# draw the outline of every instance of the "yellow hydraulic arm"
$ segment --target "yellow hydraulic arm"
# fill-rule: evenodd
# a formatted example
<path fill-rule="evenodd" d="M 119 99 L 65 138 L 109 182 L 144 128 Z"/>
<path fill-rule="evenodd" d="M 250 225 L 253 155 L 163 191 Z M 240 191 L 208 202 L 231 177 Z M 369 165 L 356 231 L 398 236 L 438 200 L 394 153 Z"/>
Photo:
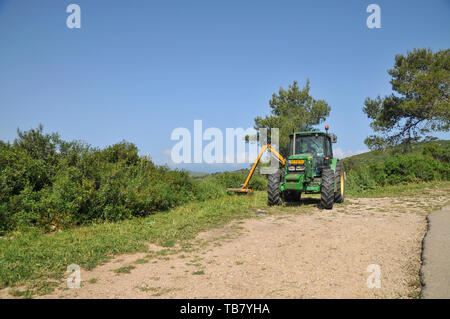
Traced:
<path fill-rule="evenodd" d="M 250 194 L 252 193 L 252 189 L 247 189 L 247 187 L 252 176 L 264 152 L 268 149 L 273 153 L 280 162 L 284 165 L 286 161 L 286 159 L 275 150 L 272 146 L 268 144 L 269 145 L 264 145 L 261 149 L 256 160 L 251 169 L 244 183 L 240 188 L 228 188 L 227 191 Z"/>

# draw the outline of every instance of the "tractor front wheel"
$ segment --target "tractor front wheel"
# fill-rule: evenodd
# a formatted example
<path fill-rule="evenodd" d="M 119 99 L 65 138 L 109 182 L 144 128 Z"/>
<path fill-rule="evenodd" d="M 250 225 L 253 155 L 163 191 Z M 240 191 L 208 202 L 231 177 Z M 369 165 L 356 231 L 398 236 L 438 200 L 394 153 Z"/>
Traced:
<path fill-rule="evenodd" d="M 274 174 L 269 175 L 268 180 L 268 205 L 270 206 L 281 205 L 282 201 L 279 188 L 281 179 L 281 170 L 278 169 Z"/>
<path fill-rule="evenodd" d="M 331 209 L 333 208 L 334 198 L 334 172 L 332 169 L 328 168 L 324 168 L 322 172 L 321 191 L 321 207 L 325 209 Z"/>

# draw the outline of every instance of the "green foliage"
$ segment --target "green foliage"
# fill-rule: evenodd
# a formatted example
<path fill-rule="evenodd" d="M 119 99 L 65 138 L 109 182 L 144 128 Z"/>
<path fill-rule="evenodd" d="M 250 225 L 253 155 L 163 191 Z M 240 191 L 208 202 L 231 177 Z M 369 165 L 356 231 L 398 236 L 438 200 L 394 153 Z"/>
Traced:
<path fill-rule="evenodd" d="M 426 145 L 423 150 L 423 155 L 427 155 L 432 157 L 437 160 L 448 163 L 449 161 L 450 163 L 450 147 L 444 147 L 438 143 L 431 143 L 427 145 Z"/>
<path fill-rule="evenodd" d="M 209 180 L 220 187 L 221 189 L 232 188 L 240 187 L 244 182 L 249 172 L 248 170 L 244 170 L 240 171 L 232 172 L 216 173 L 204 179 Z M 265 177 L 255 172 L 250 181 L 248 188 L 255 190 L 265 190 L 267 186 L 267 181 Z"/>
<path fill-rule="evenodd" d="M 278 95 L 274 93 L 269 103 L 271 109 L 270 116 L 260 117 L 259 116 L 254 119 L 255 123 L 255 128 L 258 132 L 262 128 L 268 128 L 267 138 L 270 144 L 270 128 L 279 128 L 279 144 L 280 153 L 284 156 L 288 155 L 289 134 L 294 130 L 306 131 L 312 129 L 314 125 L 319 124 L 324 121 L 329 114 L 331 108 L 325 100 L 317 100 L 311 97 L 309 93 L 310 89 L 310 83 L 308 78 L 304 89 L 300 89 L 296 80 L 290 85 L 288 91 L 280 87 Z"/>
<path fill-rule="evenodd" d="M 358 170 L 351 171 L 346 173 L 346 177 L 347 177 L 346 183 L 347 191 L 353 192 L 357 192 L 362 191 L 371 190 L 376 188 L 376 183 L 372 177 L 367 170 L 358 169 Z"/>
<path fill-rule="evenodd" d="M 105 221 L 116 221 L 137 216 L 144 216 L 160 211 L 164 211 L 188 202 L 218 198 L 226 194 L 226 187 L 240 185 L 245 179 L 244 173 L 233 173 L 217 174 L 201 179 L 194 179 L 185 171 L 174 171 L 167 168 L 154 165 L 149 159 L 138 156 L 138 149 L 134 144 L 123 141 L 101 150 L 77 141 L 71 142 L 62 141 L 57 134 L 44 134 L 41 125 L 38 129 L 25 132 L 18 131 L 19 136 L 12 145 L 4 143 L 0 143 L 0 233 L 17 229 L 35 227 L 48 231 L 63 229 L 79 225 Z M 256 175 L 250 186 L 257 190 L 265 187 L 265 179 Z"/>
<path fill-rule="evenodd" d="M 366 167 L 372 164 L 376 163 L 380 163 L 397 154 L 403 154 L 403 147 L 399 145 L 383 149 L 370 151 L 342 159 L 347 171 L 355 169 Z M 432 145 L 436 145 L 440 150 L 450 150 L 450 140 L 437 140 L 439 141 L 427 142 L 416 142 L 411 144 L 408 153 L 413 154 L 423 154 L 425 148 Z"/>
<path fill-rule="evenodd" d="M 422 151 L 411 152 L 406 154 L 398 153 L 391 154 L 378 161 L 362 166 L 358 166 L 350 159 L 343 160 L 347 171 L 347 190 L 352 193 L 357 193 L 375 189 L 391 185 L 437 181 L 446 181 L 450 180 L 450 166 L 449 159 L 450 149 L 447 143 L 442 143 L 435 142 L 428 143 L 420 148 Z M 440 146 L 444 145 L 448 147 Z"/>
<path fill-rule="evenodd" d="M 434 53 L 430 50 L 424 49 L 415 49 L 405 55 L 396 55 L 394 68 L 387 71 L 392 77 L 391 83 L 392 90 L 400 94 L 387 96 L 382 99 L 379 95 L 376 99 L 366 98 L 363 110 L 372 121 L 371 126 L 375 132 L 381 134 L 369 136 L 365 141 L 366 145 L 371 149 L 379 149 L 389 145 L 395 145 L 401 143 L 407 146 L 414 141 L 418 141 L 424 134 L 435 131 L 448 131 L 450 126 L 450 104 L 449 100 L 450 90 L 450 49 L 441 50 Z"/>

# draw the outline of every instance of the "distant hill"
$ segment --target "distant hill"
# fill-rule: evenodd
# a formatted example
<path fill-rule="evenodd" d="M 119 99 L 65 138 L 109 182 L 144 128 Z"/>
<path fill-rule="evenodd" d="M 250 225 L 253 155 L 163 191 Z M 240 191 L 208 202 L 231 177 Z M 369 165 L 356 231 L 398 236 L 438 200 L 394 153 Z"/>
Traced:
<path fill-rule="evenodd" d="M 342 159 L 347 171 L 348 170 L 356 169 L 360 167 L 365 167 L 371 164 L 378 163 L 382 162 L 391 156 L 395 154 L 401 154 L 401 150 L 402 150 L 400 146 L 393 147 L 381 150 L 377 150 L 364 153 L 352 156 Z M 437 144 L 442 147 L 450 149 L 450 140 L 437 140 L 437 141 L 413 143 L 411 147 L 412 149 L 411 153 L 413 154 L 416 153 L 421 154 L 425 146 L 431 144 Z"/>
<path fill-rule="evenodd" d="M 188 171 L 189 176 L 193 177 L 194 178 L 202 178 L 210 174 L 205 172 L 200 172 Z"/>

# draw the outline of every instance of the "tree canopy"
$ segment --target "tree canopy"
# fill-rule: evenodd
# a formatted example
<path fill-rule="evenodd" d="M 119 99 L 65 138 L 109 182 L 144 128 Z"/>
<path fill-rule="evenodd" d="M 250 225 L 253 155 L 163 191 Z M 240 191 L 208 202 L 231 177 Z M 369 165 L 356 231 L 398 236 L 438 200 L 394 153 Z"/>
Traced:
<path fill-rule="evenodd" d="M 299 130 L 303 131 L 312 129 L 314 125 L 319 124 L 324 121 L 329 114 L 331 108 L 325 100 L 316 100 L 310 94 L 310 82 L 307 78 L 306 85 L 303 89 L 299 88 L 297 81 L 294 81 L 287 90 L 280 88 L 278 94 L 273 94 L 269 104 L 271 109 L 269 115 L 263 118 L 259 116 L 254 119 L 255 123 L 255 129 L 259 132 L 261 128 L 268 128 L 268 139 L 270 139 L 270 129 L 275 128 L 279 128 L 280 138 L 278 145 L 281 153 L 286 156 L 288 152 L 289 135 L 294 130 Z"/>
<path fill-rule="evenodd" d="M 428 49 L 415 49 L 405 55 L 396 55 L 394 68 L 388 70 L 391 80 L 392 90 L 398 93 L 383 97 L 378 96 L 374 99 L 366 98 L 363 109 L 364 113 L 372 120 L 370 126 L 378 134 L 369 136 L 365 141 L 366 145 L 371 149 L 377 149 L 398 144 L 408 145 L 412 142 L 429 137 L 427 133 L 439 131 L 448 131 L 450 122 L 449 86 L 450 78 L 450 49 L 433 52 Z"/>

